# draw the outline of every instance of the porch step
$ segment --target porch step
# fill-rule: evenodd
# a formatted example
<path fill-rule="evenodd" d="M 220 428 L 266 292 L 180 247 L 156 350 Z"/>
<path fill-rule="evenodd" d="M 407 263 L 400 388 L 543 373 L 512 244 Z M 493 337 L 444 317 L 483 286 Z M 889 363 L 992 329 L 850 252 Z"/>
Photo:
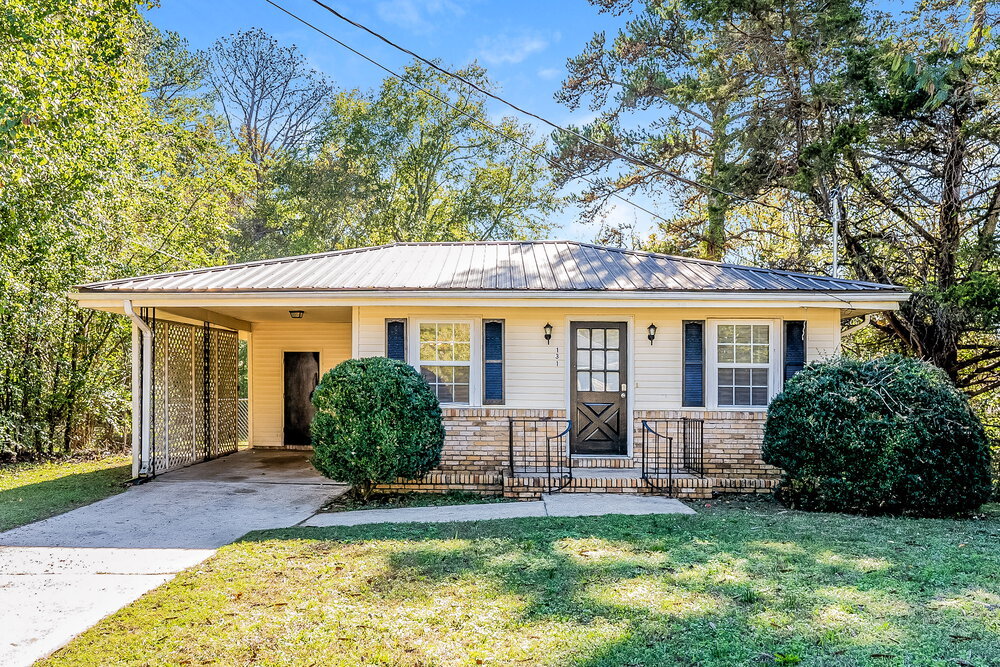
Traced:
<path fill-rule="evenodd" d="M 504 495 L 509 497 L 532 498 L 553 489 L 561 493 L 621 493 L 659 495 L 671 495 L 690 498 L 711 498 L 714 481 L 681 471 L 675 471 L 672 484 L 664 477 L 649 481 L 642 479 L 641 469 L 603 468 L 574 468 L 572 479 L 565 479 L 566 475 L 553 474 L 551 478 L 542 471 L 527 470 L 505 479 Z M 564 481 L 565 485 L 558 488 Z"/>

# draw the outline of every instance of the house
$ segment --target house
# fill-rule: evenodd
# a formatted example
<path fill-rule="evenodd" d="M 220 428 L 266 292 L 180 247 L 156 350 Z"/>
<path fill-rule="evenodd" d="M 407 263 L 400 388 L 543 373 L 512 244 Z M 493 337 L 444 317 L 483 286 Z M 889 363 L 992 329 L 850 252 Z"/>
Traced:
<path fill-rule="evenodd" d="M 742 266 L 565 241 L 402 243 L 86 284 L 71 295 L 84 307 L 127 314 L 133 321 L 134 473 L 151 475 L 236 450 L 240 417 L 238 357 L 241 339 L 248 345 L 248 442 L 254 448 L 308 448 L 311 392 L 324 372 L 345 359 L 385 355 L 411 363 L 442 402 L 448 435 L 439 468 L 420 480 L 399 480 L 391 488 L 424 490 L 463 489 L 528 497 L 547 490 L 650 491 L 701 498 L 718 491 L 757 491 L 773 488 L 777 471 L 760 460 L 762 426 L 768 402 L 803 364 L 838 355 L 844 318 L 897 308 L 909 295 L 896 286 Z"/>

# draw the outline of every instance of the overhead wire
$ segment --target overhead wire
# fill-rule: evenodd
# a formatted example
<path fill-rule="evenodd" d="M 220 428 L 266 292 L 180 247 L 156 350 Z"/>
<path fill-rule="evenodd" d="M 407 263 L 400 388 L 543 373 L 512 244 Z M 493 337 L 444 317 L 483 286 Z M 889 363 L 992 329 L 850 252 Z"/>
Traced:
<path fill-rule="evenodd" d="M 461 109 L 454 104 L 387 66 L 340 40 L 319 27 L 272 0 L 265 0 L 268 4 L 317 32 L 347 50 L 382 70 L 398 80 L 468 118 L 480 126 L 495 133 L 510 142 L 515 144 L 539 158 L 545 160 L 551 167 L 563 170 L 573 179 L 584 181 L 592 186 L 599 186 L 596 181 L 576 172 L 570 172 L 548 155 L 536 149 L 515 136 L 510 134 L 467 111 Z M 626 203 L 676 229 L 678 226 L 672 221 L 660 214 L 635 202 L 621 194 L 612 192 L 609 196 Z"/>
<path fill-rule="evenodd" d="M 787 211 L 782 207 L 728 191 L 713 185 L 700 182 L 677 173 L 660 164 L 651 162 L 641 157 L 628 154 L 615 148 L 594 140 L 575 130 L 561 126 L 542 116 L 511 102 L 461 75 L 455 73 L 405 47 L 400 45 L 374 30 L 344 15 L 321 0 L 311 1 L 341 20 L 369 34 L 395 49 L 400 51 L 416 59 L 435 70 L 458 81 L 482 94 L 503 104 L 522 114 L 535 119 L 551 127 L 608 152 L 629 162 L 653 169 L 683 184 L 724 195 L 733 199 L 783 212 Z M 806 212 L 805 215 L 821 220 L 825 217 Z M 264 0 L 275 6 L 279 6 L 272 0 Z"/>

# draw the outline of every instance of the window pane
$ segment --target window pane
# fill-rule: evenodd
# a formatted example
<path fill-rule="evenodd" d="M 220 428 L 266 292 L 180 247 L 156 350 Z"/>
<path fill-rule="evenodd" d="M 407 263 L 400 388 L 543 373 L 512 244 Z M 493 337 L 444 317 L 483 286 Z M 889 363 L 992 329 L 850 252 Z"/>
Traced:
<path fill-rule="evenodd" d="M 437 377 L 431 368 L 425 367 L 421 367 L 421 376 L 424 380 L 430 384 L 432 384 L 437 381 Z"/>
<path fill-rule="evenodd" d="M 734 338 L 736 343 L 751 343 L 751 325 L 734 325 Z"/>
<path fill-rule="evenodd" d="M 767 399 L 768 391 L 766 387 L 754 387 L 752 390 L 752 405 L 757 406 L 767 405 Z"/>
<path fill-rule="evenodd" d="M 619 365 L 619 350 L 611 350 L 606 353 L 606 368 L 609 370 L 620 370 Z"/>
<path fill-rule="evenodd" d="M 620 391 L 620 374 L 615 372 L 611 372 L 606 374 L 607 382 L 607 391 Z"/>
<path fill-rule="evenodd" d="M 755 386 L 759 386 L 768 387 L 768 373 L 767 369 L 752 369 L 752 384 Z"/>
<path fill-rule="evenodd" d="M 458 366 L 456 367 L 452 367 L 452 375 L 455 382 L 462 383 L 468 383 L 470 379 L 470 368 L 467 366 Z"/>
<path fill-rule="evenodd" d="M 577 334 L 577 344 L 578 348 L 583 349 L 590 349 L 590 342 L 591 338 L 589 329 L 578 329 Z"/>
<path fill-rule="evenodd" d="M 605 353 L 602 351 L 592 351 L 592 362 L 591 366 L 593 370 L 604 370 L 606 366 L 605 365 Z"/>
<path fill-rule="evenodd" d="M 731 344 L 719 345 L 718 356 L 718 361 L 721 363 L 731 363 L 735 361 L 734 348 Z"/>
<path fill-rule="evenodd" d="M 718 389 L 718 406 L 732 406 L 733 393 L 731 387 L 720 385 Z"/>
<path fill-rule="evenodd" d="M 750 405 L 750 388 L 748 387 L 736 386 L 738 387 L 734 387 L 734 392 L 733 405 L 742 406 L 746 406 Z"/>
<path fill-rule="evenodd" d="M 718 328 L 718 341 L 721 343 L 732 343 L 734 340 L 734 325 L 720 325 Z"/>
<path fill-rule="evenodd" d="M 592 348 L 597 349 L 603 349 L 605 344 L 605 329 L 592 329 Z"/>
<path fill-rule="evenodd" d="M 432 323 L 420 323 L 420 341 L 432 341 L 436 339 L 436 325 Z"/>
<path fill-rule="evenodd" d="M 619 329 L 608 329 L 607 332 L 607 338 L 606 342 L 609 349 L 615 349 L 619 348 Z"/>
<path fill-rule="evenodd" d="M 769 329 L 768 325 L 754 325 L 752 335 L 753 343 L 760 344 L 767 344 L 769 341 Z"/>
<path fill-rule="evenodd" d="M 577 391 L 590 391 L 590 377 L 591 377 L 589 372 L 577 372 Z"/>
<path fill-rule="evenodd" d="M 751 345 L 735 345 L 735 363 L 751 363 L 752 358 L 751 353 Z"/>
<path fill-rule="evenodd" d="M 444 403 L 453 402 L 454 400 L 452 385 L 446 384 L 441 385 L 437 385 L 437 395 L 439 401 Z"/>
<path fill-rule="evenodd" d="M 471 329 L 469 323 L 459 323 L 454 325 L 454 340 L 461 342 L 471 342 Z"/>
<path fill-rule="evenodd" d="M 591 390 L 596 392 L 597 391 L 606 391 L 605 374 L 603 373 L 591 373 Z"/>
<path fill-rule="evenodd" d="M 733 385 L 733 369 L 729 368 L 723 368 L 718 370 L 718 383 L 720 386 L 725 385 Z"/>
<path fill-rule="evenodd" d="M 577 368 L 580 369 L 585 370 L 590 368 L 590 352 L 586 350 L 578 350 L 577 355 Z"/>
<path fill-rule="evenodd" d="M 471 347 L 469 343 L 457 343 L 455 346 L 455 361 L 471 361 Z"/>
<path fill-rule="evenodd" d="M 448 341 L 453 339 L 454 333 L 454 325 L 447 323 L 437 323 L 437 340 L 442 341 Z"/>
<path fill-rule="evenodd" d="M 431 343 L 420 343 L 420 360 L 435 360 L 435 356 L 436 354 L 434 345 Z"/>
<path fill-rule="evenodd" d="M 454 401 L 461 403 L 469 403 L 469 384 L 458 384 L 454 386 Z"/>
<path fill-rule="evenodd" d="M 753 347 L 753 363 L 769 363 L 769 349 L 767 346 L 755 345 Z"/>
<path fill-rule="evenodd" d="M 437 343 L 437 360 L 444 361 L 450 361 L 454 360 L 454 349 L 452 343 Z"/>
<path fill-rule="evenodd" d="M 746 368 L 738 368 L 733 370 L 734 385 L 750 386 L 750 369 Z"/>

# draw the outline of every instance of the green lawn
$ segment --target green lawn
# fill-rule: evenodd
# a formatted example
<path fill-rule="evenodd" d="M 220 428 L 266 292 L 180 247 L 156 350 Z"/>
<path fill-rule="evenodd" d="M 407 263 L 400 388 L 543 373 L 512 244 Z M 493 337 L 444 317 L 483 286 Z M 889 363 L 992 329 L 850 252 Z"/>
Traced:
<path fill-rule="evenodd" d="M 845 665 L 1000 665 L 1000 517 L 959 521 L 861 518 L 784 511 L 769 502 L 698 504 L 699 516 L 520 519 L 469 524 L 387 525 L 333 529 L 296 528 L 253 534 L 100 623 L 49 659 L 48 665 L 132 664 L 321 665 Z"/>
<path fill-rule="evenodd" d="M 40 463 L 23 463 L 0 467 L 0 531 L 42 519 L 96 501 L 124 490 L 123 483 L 130 478 L 131 469 L 129 457 L 115 456 L 98 459 L 59 461 Z"/>

